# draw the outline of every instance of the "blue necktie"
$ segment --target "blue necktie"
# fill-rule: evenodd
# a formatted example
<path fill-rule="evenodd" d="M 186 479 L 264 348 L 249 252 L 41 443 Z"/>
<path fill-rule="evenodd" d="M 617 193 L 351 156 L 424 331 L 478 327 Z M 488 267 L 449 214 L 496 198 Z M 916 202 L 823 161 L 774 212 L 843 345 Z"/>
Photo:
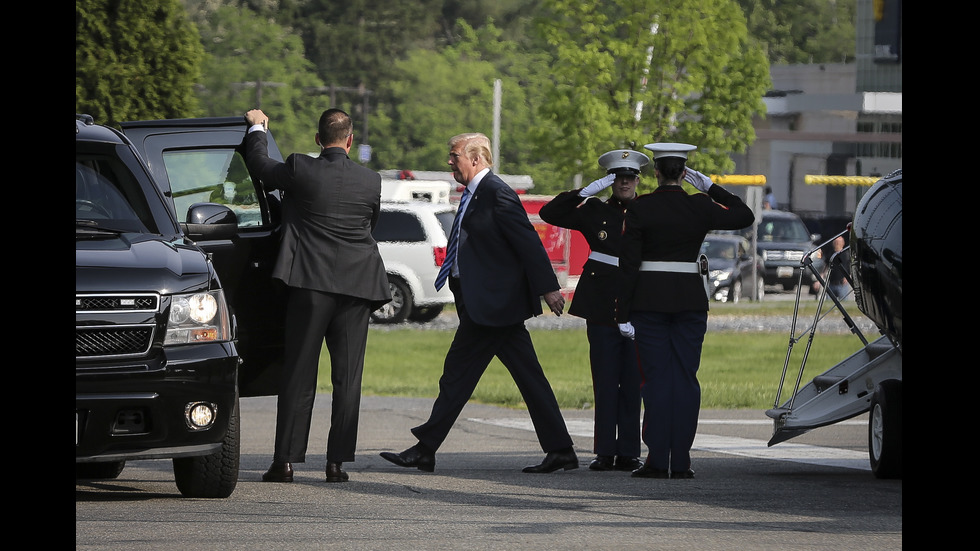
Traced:
<path fill-rule="evenodd" d="M 456 258 L 461 220 L 466 206 L 470 197 L 469 189 L 467 187 L 462 195 L 450 233 L 445 259 L 435 281 L 435 286 L 436 290 L 441 290 L 449 276 Z"/>

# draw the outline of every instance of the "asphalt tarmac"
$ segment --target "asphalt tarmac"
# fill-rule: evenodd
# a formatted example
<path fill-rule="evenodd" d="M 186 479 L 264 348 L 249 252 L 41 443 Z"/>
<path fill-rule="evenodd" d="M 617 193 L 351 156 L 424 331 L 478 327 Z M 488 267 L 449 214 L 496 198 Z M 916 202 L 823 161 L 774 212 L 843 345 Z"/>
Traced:
<path fill-rule="evenodd" d="M 345 483 L 324 482 L 326 433 L 329 426 L 330 397 L 320 395 L 316 405 L 307 463 L 295 464 L 295 482 L 286 484 L 260 482 L 272 458 L 276 397 L 242 398 L 242 453 L 238 487 L 228 499 L 187 499 L 175 487 L 170 460 L 130 461 L 118 479 L 76 481 L 76 549 L 121 550 L 430 550 L 564 549 L 779 550 L 830 549 L 901 550 L 903 523 L 902 480 L 877 480 L 869 470 L 867 455 L 867 415 L 816 430 L 768 448 L 772 422 L 759 410 L 702 410 L 693 455 L 694 480 L 635 479 L 624 472 L 595 472 L 586 468 L 592 457 L 592 410 L 563 410 L 581 465 L 579 469 L 546 474 L 524 474 L 520 469 L 544 459 L 526 411 L 469 403 L 436 458 L 435 473 L 397 467 L 378 457 L 381 451 L 400 451 L 416 443 L 409 430 L 428 417 L 432 399 L 365 397 L 362 402 L 357 460 L 343 465 L 351 480 Z"/>

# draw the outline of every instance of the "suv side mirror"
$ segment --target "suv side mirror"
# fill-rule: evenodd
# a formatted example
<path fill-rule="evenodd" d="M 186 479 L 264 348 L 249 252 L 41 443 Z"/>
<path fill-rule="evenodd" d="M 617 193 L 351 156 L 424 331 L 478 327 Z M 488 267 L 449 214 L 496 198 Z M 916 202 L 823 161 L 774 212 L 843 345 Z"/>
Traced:
<path fill-rule="evenodd" d="M 181 227 L 187 237 L 193 241 L 216 240 L 227 240 L 237 235 L 238 229 L 238 221 L 237 216 L 229 207 L 213 203 L 195 203 L 188 208 L 186 223 L 182 223 Z"/>

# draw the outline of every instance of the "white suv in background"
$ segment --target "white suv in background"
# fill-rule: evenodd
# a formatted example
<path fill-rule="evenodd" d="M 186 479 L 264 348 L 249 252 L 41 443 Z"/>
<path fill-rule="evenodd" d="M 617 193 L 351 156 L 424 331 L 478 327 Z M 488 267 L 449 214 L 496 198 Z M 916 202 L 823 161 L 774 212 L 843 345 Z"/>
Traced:
<path fill-rule="evenodd" d="M 418 201 L 402 202 L 383 201 L 379 221 L 373 233 L 384 261 L 392 295 L 392 301 L 371 314 L 371 320 L 376 323 L 400 323 L 404 321 L 427 322 L 439 315 L 445 305 L 453 303 L 454 299 L 447 284 L 439 291 L 435 291 L 434 282 L 445 256 L 447 240 L 455 213 L 455 207 L 447 203 L 431 203 Z"/>

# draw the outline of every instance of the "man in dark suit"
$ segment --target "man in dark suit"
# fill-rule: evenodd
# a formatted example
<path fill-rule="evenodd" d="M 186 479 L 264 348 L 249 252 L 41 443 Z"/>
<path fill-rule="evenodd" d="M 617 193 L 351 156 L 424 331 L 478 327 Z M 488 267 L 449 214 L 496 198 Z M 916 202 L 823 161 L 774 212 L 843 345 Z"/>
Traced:
<path fill-rule="evenodd" d="M 267 137 L 268 117 L 260 110 L 250 110 L 245 117 L 249 127 L 245 142 L 247 167 L 267 189 L 280 189 L 283 193 L 283 224 L 279 255 L 272 275 L 288 287 L 284 371 L 278 401 L 275 448 L 272 466 L 263 476 L 263 481 L 292 482 L 293 464 L 305 462 L 315 396 L 320 352 L 325 340 L 329 354 L 333 392 L 331 422 L 327 444 L 326 482 L 345 482 L 349 477 L 340 467 L 355 458 L 361 384 L 370 313 L 391 299 L 383 261 L 372 233 L 380 213 L 381 175 L 351 161 L 348 154 L 353 142 L 353 124 L 348 114 L 336 108 L 322 112 L 315 140 L 322 150 L 318 157 L 295 153 L 282 163 L 269 158 Z"/>
<path fill-rule="evenodd" d="M 457 182 L 466 186 L 456 217 L 443 269 L 455 299 L 459 325 L 444 362 L 444 371 L 439 383 L 440 391 L 427 421 L 411 430 L 419 443 L 401 453 L 383 452 L 381 456 L 394 464 L 430 472 L 434 470 L 436 450 L 441 446 L 493 357 L 499 358 L 516 382 L 526 404 L 540 444 L 546 455 L 542 463 L 524 468 L 527 473 L 546 473 L 577 468 L 578 460 L 555 396 L 538 360 L 524 321 L 542 313 L 542 296 L 556 316 L 563 312 L 564 300 L 549 258 L 516 193 L 490 170 L 492 159 L 490 140 L 484 134 L 468 133 L 453 137 L 449 143 L 449 165 Z M 440 289 L 445 279 L 437 278 L 436 286 Z"/>

